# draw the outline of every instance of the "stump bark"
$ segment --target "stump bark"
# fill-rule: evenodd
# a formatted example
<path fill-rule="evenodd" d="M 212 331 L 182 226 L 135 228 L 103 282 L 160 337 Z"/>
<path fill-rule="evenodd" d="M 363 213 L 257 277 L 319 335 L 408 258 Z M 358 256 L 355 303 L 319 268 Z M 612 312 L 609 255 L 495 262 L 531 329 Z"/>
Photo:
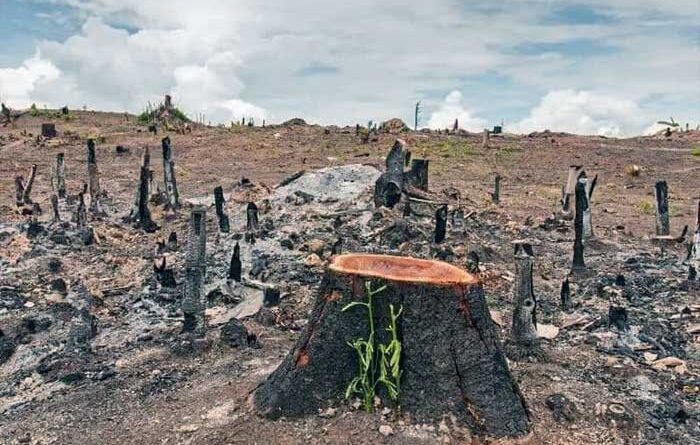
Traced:
<path fill-rule="evenodd" d="M 582 166 L 578 165 L 570 165 L 569 168 L 567 181 L 562 191 L 562 201 L 561 199 L 562 208 L 561 212 L 563 216 L 570 216 L 571 212 L 571 204 L 574 196 L 575 188 L 579 176 L 582 170 Z"/>
<path fill-rule="evenodd" d="M 166 208 L 173 210 L 178 209 L 180 205 L 175 174 L 174 163 L 171 144 L 169 137 L 162 138 L 162 156 L 163 160 L 164 182 L 167 199 Z"/>
<path fill-rule="evenodd" d="M 206 209 L 202 207 L 195 207 L 191 211 L 187 244 L 187 250 L 185 264 L 185 287 L 182 302 L 182 311 L 184 315 L 183 332 L 191 332 L 199 336 L 205 335 L 206 328 L 205 323 L 205 305 L 202 293 L 202 289 L 206 272 Z"/>
<path fill-rule="evenodd" d="M 293 349 L 279 367 L 255 390 L 253 401 L 257 411 L 269 418 L 290 417 L 316 413 L 341 398 L 360 368 L 356 352 L 347 342 L 370 338 L 370 319 L 374 327 L 373 341 L 377 346 L 389 343 L 391 335 L 387 328 L 390 324 L 392 310 L 401 312 L 395 325 L 401 346 L 400 365 L 400 391 L 395 399 L 380 384 L 376 394 L 387 406 L 396 403 L 415 421 L 435 421 L 446 415 L 454 415 L 477 433 L 513 437 L 528 434 L 529 420 L 524 400 L 510 373 L 484 297 L 483 289 L 477 277 L 446 263 L 404 257 L 364 254 L 350 254 L 334 257 L 325 275 L 307 326 Z M 371 298 L 371 315 L 357 303 L 368 301 L 367 281 L 374 290 L 387 286 Z"/>
<path fill-rule="evenodd" d="M 586 187 L 583 182 L 577 181 L 575 188 L 575 217 L 574 221 L 575 237 L 573 251 L 572 273 L 583 273 L 586 269 L 584 257 L 583 230 L 584 232 L 584 212 L 587 210 Z"/>
<path fill-rule="evenodd" d="M 60 199 L 66 199 L 65 169 L 65 157 L 64 153 L 58 153 L 56 156 L 55 187 L 55 191 Z"/>

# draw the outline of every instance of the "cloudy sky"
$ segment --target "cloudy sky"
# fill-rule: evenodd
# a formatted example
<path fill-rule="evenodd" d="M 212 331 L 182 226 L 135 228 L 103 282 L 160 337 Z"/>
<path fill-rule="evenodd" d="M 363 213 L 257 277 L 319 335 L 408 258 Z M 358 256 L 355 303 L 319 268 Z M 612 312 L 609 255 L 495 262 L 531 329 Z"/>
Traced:
<path fill-rule="evenodd" d="M 414 102 L 422 101 L 421 126 L 448 128 L 457 117 L 461 127 L 476 131 L 503 121 L 510 132 L 526 132 L 543 129 L 618 136 L 642 134 L 658 119 L 700 122 L 700 0 L 592 0 L 577 2 L 554 0 L 506 0 L 486 2 L 447 0 L 366 0 L 344 1 L 320 0 L 0 0 L 0 29 L 4 30 L 0 59 L 0 98 L 14 108 L 40 105 L 137 112 L 169 92 L 188 114 L 204 113 L 211 122 L 227 122 L 244 116 L 278 122 L 298 115 L 311 122 L 343 125 L 399 117 L 412 124 Z"/>

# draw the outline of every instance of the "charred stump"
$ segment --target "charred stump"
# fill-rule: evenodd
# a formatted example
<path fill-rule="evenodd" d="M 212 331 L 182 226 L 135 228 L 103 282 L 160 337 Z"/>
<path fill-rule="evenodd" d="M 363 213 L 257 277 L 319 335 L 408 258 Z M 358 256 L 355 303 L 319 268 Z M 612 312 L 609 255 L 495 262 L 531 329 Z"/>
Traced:
<path fill-rule="evenodd" d="M 236 242 L 230 263 L 229 271 L 228 275 L 228 279 L 238 282 L 241 282 L 242 264 L 240 258 L 240 247 L 238 242 Z"/>
<path fill-rule="evenodd" d="M 84 196 L 86 192 L 86 186 L 84 186 L 82 191 L 78 194 L 78 205 L 75 212 L 74 217 L 74 221 L 79 228 L 83 228 L 87 226 L 87 208 L 85 202 L 85 198 Z"/>
<path fill-rule="evenodd" d="M 150 176 L 150 150 L 146 147 L 143 155 L 141 168 L 140 169 L 140 179 L 136 210 L 137 209 L 136 215 L 137 226 L 149 233 L 155 232 L 158 228 L 155 222 L 152 220 L 150 211 L 148 206 L 149 202 Z"/>
<path fill-rule="evenodd" d="M 206 269 L 206 210 L 202 207 L 195 207 L 191 212 L 190 218 L 185 265 L 185 288 L 182 303 L 182 309 L 184 316 L 183 332 L 189 332 L 202 337 L 205 333 L 205 307 L 202 290 Z"/>
<path fill-rule="evenodd" d="M 479 434 L 514 437 L 526 435 L 529 430 L 528 412 L 517 384 L 511 376 L 478 279 L 460 269 L 442 262 L 391 256 L 364 254 L 351 254 L 335 257 L 325 275 L 307 326 L 293 349 L 279 367 L 256 389 L 253 397 L 255 408 L 267 418 L 292 417 L 317 413 L 342 397 L 362 368 L 356 351 L 348 344 L 372 343 L 378 356 L 397 336 L 400 342 L 399 379 L 390 391 L 387 384 L 378 384 L 376 394 L 387 406 L 397 405 L 415 421 L 434 421 L 450 414 Z M 368 370 L 369 379 L 375 378 L 374 371 Z M 395 335 L 388 329 L 393 323 Z"/>
<path fill-rule="evenodd" d="M 562 208 L 561 212 L 563 216 L 571 216 L 571 205 L 574 197 L 575 189 L 579 176 L 582 170 L 582 166 L 578 165 L 570 165 L 569 168 L 567 181 L 565 185 L 562 190 L 562 198 L 561 200 Z"/>
<path fill-rule="evenodd" d="M 245 237 L 246 241 L 253 243 L 259 231 L 258 209 L 257 205 L 253 202 L 249 202 L 246 208 L 246 232 Z"/>
<path fill-rule="evenodd" d="M 429 160 L 423 159 L 413 159 L 411 162 L 411 169 L 406 173 L 410 184 L 421 190 L 428 191 L 429 187 Z"/>
<path fill-rule="evenodd" d="M 513 301 L 514 305 L 511 333 L 511 341 L 507 350 L 510 357 L 516 359 L 521 359 L 531 356 L 538 356 L 542 355 L 539 345 L 539 339 L 537 335 L 537 301 L 534 293 L 533 280 L 533 263 L 534 253 L 530 244 L 522 241 L 515 241 L 514 246 L 515 274 L 515 281 Z"/>
<path fill-rule="evenodd" d="M 214 190 L 215 205 L 217 218 L 220 232 L 225 233 L 229 233 L 230 229 L 229 218 L 225 210 L 225 202 L 223 190 L 222 186 L 217 186 Z"/>
<path fill-rule="evenodd" d="M 497 205 L 501 202 L 500 201 L 501 181 L 502 179 L 500 175 L 496 175 L 494 182 L 494 190 L 492 194 L 491 193 L 492 203 Z"/>
<path fill-rule="evenodd" d="M 173 231 L 170 234 L 167 241 L 166 246 L 169 251 L 176 251 L 178 248 L 178 242 L 177 233 Z"/>
<path fill-rule="evenodd" d="M 87 155 L 88 177 L 88 192 L 90 195 L 90 211 L 94 213 L 101 213 L 102 211 L 100 203 L 101 188 L 100 187 L 99 174 L 96 161 L 95 143 L 93 139 L 87 139 Z"/>
<path fill-rule="evenodd" d="M 567 311 L 571 309 L 572 305 L 571 298 L 571 293 L 570 284 L 568 276 L 562 283 L 560 294 L 560 298 L 561 306 L 562 310 Z"/>
<path fill-rule="evenodd" d="M 59 153 L 56 155 L 55 178 L 55 191 L 59 198 L 64 199 L 66 198 L 65 168 L 65 158 L 64 153 Z"/>
<path fill-rule="evenodd" d="M 698 207 L 696 219 L 696 226 L 690 253 L 690 257 L 691 265 L 696 271 L 700 269 L 700 199 L 698 202 Z"/>
<path fill-rule="evenodd" d="M 162 145 L 164 180 L 167 200 L 166 204 L 166 208 L 173 210 L 179 208 L 180 204 L 175 175 L 175 172 L 173 156 L 171 144 L 169 137 L 162 138 Z"/>
<path fill-rule="evenodd" d="M 483 131 L 482 146 L 484 148 L 488 148 L 489 144 L 490 137 L 490 133 L 488 129 L 484 129 Z"/>
<path fill-rule="evenodd" d="M 53 138 L 57 137 L 57 132 L 55 126 L 55 124 L 51 123 L 42 123 L 41 126 L 41 136 L 44 138 Z"/>
<path fill-rule="evenodd" d="M 583 273 L 586 269 L 584 258 L 583 229 L 583 217 L 584 213 L 587 208 L 586 189 L 584 182 L 577 181 L 575 188 L 575 217 L 574 221 L 575 237 L 573 251 L 572 273 Z"/>
<path fill-rule="evenodd" d="M 437 244 L 441 243 L 444 241 L 446 234 L 447 222 L 448 210 L 447 205 L 443 205 L 436 210 L 435 215 L 434 242 Z"/>
<path fill-rule="evenodd" d="M 386 170 L 377 180 L 375 184 L 374 197 L 375 206 L 392 208 L 400 201 L 403 187 L 405 156 L 405 144 L 402 140 L 397 139 L 391 149 L 386 159 Z"/>
<path fill-rule="evenodd" d="M 668 187 L 666 181 L 658 181 L 655 185 L 656 211 L 656 236 L 670 236 L 670 224 L 668 198 Z"/>
<path fill-rule="evenodd" d="M 16 206 L 19 207 L 23 206 L 24 202 L 23 200 L 24 192 L 24 180 L 22 176 L 16 176 L 15 179 L 16 202 Z"/>
<path fill-rule="evenodd" d="M 32 164 L 28 181 L 26 183 L 22 195 L 22 200 L 24 204 L 32 204 L 33 202 L 31 198 L 31 193 L 36 176 L 37 166 L 36 164 Z"/>

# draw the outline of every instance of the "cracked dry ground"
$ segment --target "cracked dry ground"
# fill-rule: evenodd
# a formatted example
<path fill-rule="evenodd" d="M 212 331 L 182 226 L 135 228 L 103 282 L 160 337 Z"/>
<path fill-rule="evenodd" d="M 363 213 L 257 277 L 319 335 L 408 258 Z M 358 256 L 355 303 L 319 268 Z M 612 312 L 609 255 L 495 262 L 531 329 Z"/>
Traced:
<path fill-rule="evenodd" d="M 208 211 L 208 280 L 220 280 L 228 266 L 234 233 L 242 231 L 243 203 L 274 196 L 274 185 L 296 171 L 359 163 L 380 167 L 396 135 L 382 134 L 363 145 L 352 128 L 301 126 L 227 129 L 195 127 L 190 135 L 171 134 L 178 184 L 185 206 L 175 219 L 152 206 L 154 219 L 163 228 L 156 234 L 145 234 L 120 222 L 133 203 L 142 147 L 150 146 L 156 179 L 162 181 L 160 139 L 122 114 L 75 112 L 70 120 L 55 120 L 60 137 L 37 144 L 35 136 L 43 120 L 26 116 L 0 133 L 0 329 L 18 344 L 14 355 L 0 367 L 0 443 L 77 444 L 393 443 L 400 444 L 469 443 L 471 434 L 447 418 L 433 425 L 416 425 L 387 413 L 365 414 L 345 404 L 304 419 L 269 422 L 249 411 L 248 394 L 272 371 L 292 347 L 303 326 L 332 244 L 340 234 L 345 240 L 344 250 L 387 251 L 428 258 L 438 255 L 463 268 L 469 251 L 479 252 L 487 299 L 503 340 L 507 338 L 512 306 L 512 239 L 529 238 L 535 243 L 535 290 L 539 304 L 538 321 L 548 329 L 543 340 L 546 360 L 508 363 L 529 405 L 536 444 L 700 444 L 698 377 L 700 346 L 697 332 L 700 313 L 698 285 L 686 282 L 683 245 L 671 245 L 664 253 L 648 239 L 654 230 L 653 183 L 663 178 L 669 183 L 672 233 L 677 235 L 685 224 L 693 228 L 700 183 L 700 158 L 691 156 L 691 149 L 700 145 L 700 135 L 691 133 L 665 138 L 610 139 L 556 134 L 493 137 L 489 149 L 480 148 L 481 135 L 400 134 L 416 157 L 430 158 L 430 189 L 439 194 L 459 189 L 467 217 L 464 230 L 449 230 L 445 244 L 438 248 L 430 244 L 431 218 L 411 218 L 415 233 L 409 243 L 396 242 L 391 231 L 380 237 L 370 236 L 401 217 L 396 212 L 357 212 L 342 216 L 339 227 L 323 215 L 325 204 L 284 199 L 260 217 L 272 219 L 274 227 L 268 240 L 258 242 L 270 250 L 252 255 L 253 247 L 241 242 L 244 271 L 282 287 L 282 305 L 243 320 L 249 331 L 256 333 L 262 348 L 232 348 L 219 340 L 222 316 L 237 308 L 236 300 L 214 292 L 209 302 L 210 348 L 197 354 L 182 354 L 175 340 L 181 325 L 177 290 L 148 293 L 156 240 L 176 230 L 184 245 L 189 202 L 211 202 L 214 186 L 224 186 L 233 235 L 217 236 L 214 210 Z M 58 245 L 44 237 L 30 239 L 20 229 L 24 220 L 14 208 L 14 176 L 27 175 L 33 162 L 39 166 L 32 196 L 46 212 L 39 221 L 48 221 L 51 167 L 58 152 L 65 152 L 68 194 L 75 194 L 87 177 L 84 140 L 95 137 L 102 187 L 108 193 L 108 217 L 92 222 L 99 243 L 90 246 Z M 568 313 L 559 310 L 559 288 L 570 267 L 573 232 L 569 224 L 544 224 L 556 207 L 569 164 L 584 164 L 587 173 L 600 175 L 593 201 L 593 218 L 597 240 L 586 247 L 586 260 L 594 275 L 572 281 L 574 309 Z M 71 353 L 64 340 L 85 321 L 76 284 L 81 282 L 93 302 L 88 319 L 97 330 L 89 340 L 90 352 Z M 608 307 L 612 304 L 627 306 L 630 330 L 623 332 L 607 324 Z M 356 200 L 335 202 L 333 211 L 372 207 L 369 187 Z M 488 198 L 496 172 L 504 178 L 500 207 L 491 205 Z M 184 266 L 182 248 L 169 258 L 181 283 Z M 69 284 L 68 295 L 59 295 L 50 283 L 60 276 Z M 575 403 L 575 411 L 557 409 L 556 393 Z M 634 163 L 642 169 L 639 177 L 626 176 L 623 168 Z M 663 366 L 658 359 L 679 358 L 684 365 Z M 283 239 L 292 239 L 291 249 L 277 247 Z M 614 283 L 620 273 L 627 279 L 624 288 Z M 127 147 L 128 153 L 116 154 L 115 145 Z M 249 178 L 253 186 L 240 186 L 241 177 Z"/>

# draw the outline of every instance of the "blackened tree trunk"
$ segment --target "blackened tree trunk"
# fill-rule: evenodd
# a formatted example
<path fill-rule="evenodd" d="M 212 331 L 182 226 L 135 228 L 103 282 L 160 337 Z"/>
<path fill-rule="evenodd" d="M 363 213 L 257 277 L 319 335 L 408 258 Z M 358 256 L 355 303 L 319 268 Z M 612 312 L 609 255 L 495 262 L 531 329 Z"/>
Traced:
<path fill-rule="evenodd" d="M 33 202 L 31 198 L 31 193 L 36 176 L 37 166 L 36 164 L 32 164 L 30 172 L 29 178 L 24 188 L 22 196 L 22 200 L 24 204 L 32 204 Z"/>
<path fill-rule="evenodd" d="M 586 190 L 584 182 L 577 181 L 575 188 L 575 197 L 576 201 L 575 206 L 575 217 L 574 224 L 575 234 L 572 273 L 579 273 L 584 272 L 586 268 L 584 258 L 583 229 L 583 215 L 587 207 Z"/>
<path fill-rule="evenodd" d="M 164 183 L 166 191 L 167 199 L 166 207 L 172 210 L 179 208 L 180 204 L 179 199 L 179 195 L 176 182 L 173 155 L 169 137 L 162 138 L 163 167 L 164 175 Z"/>
<path fill-rule="evenodd" d="M 140 172 L 140 177 L 138 203 L 138 226 L 148 233 L 152 233 L 158 229 L 158 227 L 152 219 L 148 204 L 149 204 L 150 166 L 150 153 L 147 147 L 144 152 Z"/>
<path fill-rule="evenodd" d="M 242 264 L 240 258 L 240 247 L 238 242 L 236 242 L 230 264 L 228 276 L 229 279 L 237 282 L 241 282 Z"/>
<path fill-rule="evenodd" d="M 501 179 L 502 179 L 500 175 L 496 175 L 494 182 L 494 191 L 491 195 L 493 204 L 499 205 L 500 201 Z"/>
<path fill-rule="evenodd" d="M 177 233 L 173 231 L 174 232 L 171 232 L 168 238 L 166 246 L 169 251 L 176 251 L 178 248 L 178 242 Z"/>
<path fill-rule="evenodd" d="M 217 186 L 214 190 L 215 205 L 219 229 L 223 233 L 229 233 L 230 229 L 229 218 L 225 210 L 225 202 L 223 190 L 222 186 Z"/>
<path fill-rule="evenodd" d="M 574 193 L 578 178 L 582 170 L 582 166 L 578 165 L 570 165 L 569 168 L 567 181 L 563 189 L 561 202 L 562 204 L 562 214 L 565 216 L 570 216 L 571 212 L 571 205 L 574 197 Z"/>
<path fill-rule="evenodd" d="M 315 306 L 304 331 L 293 349 L 279 367 L 255 390 L 254 403 L 257 410 L 268 418 L 291 417 L 315 413 L 343 397 L 349 384 L 361 369 L 356 351 L 347 344 L 363 339 L 375 345 L 375 352 L 391 341 L 390 323 L 393 313 L 401 350 L 399 363 L 400 377 L 398 393 L 393 399 L 381 384 L 377 394 L 387 406 L 398 404 L 414 421 L 429 422 L 451 415 L 476 432 L 496 436 L 522 436 L 529 432 L 528 413 L 517 384 L 511 376 L 478 279 L 460 269 L 442 262 L 381 255 L 351 254 L 334 257 L 320 287 Z"/>
<path fill-rule="evenodd" d="M 74 220 L 78 228 L 82 228 L 87 226 L 87 209 L 84 196 L 86 192 L 85 191 L 86 186 L 82 188 L 84 189 L 79 193 L 78 198 L 78 205 L 75 213 Z"/>
<path fill-rule="evenodd" d="M 696 271 L 700 270 L 700 200 L 698 200 L 698 207 L 696 219 L 696 226 L 694 235 L 693 239 L 693 243 L 691 247 L 691 252 L 690 259 L 692 266 Z"/>
<path fill-rule="evenodd" d="M 655 185 L 656 211 L 656 236 L 669 236 L 670 234 L 669 205 L 668 207 L 668 187 L 666 181 L 658 181 Z"/>
<path fill-rule="evenodd" d="M 392 208 L 400 201 L 403 187 L 405 156 L 405 144 L 401 139 L 397 139 L 391 149 L 386 159 L 386 170 L 377 180 L 375 184 L 374 201 L 376 207 L 387 207 Z"/>
<path fill-rule="evenodd" d="M 511 334 L 511 338 L 515 348 L 530 349 L 537 346 L 538 342 L 537 329 L 537 320 L 536 316 L 537 310 L 537 301 L 534 293 L 533 282 L 533 259 L 534 255 L 531 245 L 525 242 L 516 242 L 514 245 L 515 272 L 514 302 L 515 306 L 513 316 Z M 524 356 L 528 355 L 528 351 L 524 351 Z"/>
<path fill-rule="evenodd" d="M 100 202 L 101 189 L 100 187 L 99 174 L 96 161 L 95 144 L 93 139 L 87 139 L 87 155 L 88 177 L 88 192 L 90 195 L 90 211 L 94 213 L 102 213 Z"/>
<path fill-rule="evenodd" d="M 436 244 L 442 243 L 444 241 L 446 234 L 447 221 L 448 211 L 447 205 L 443 205 L 436 210 L 435 217 L 434 240 Z"/>
<path fill-rule="evenodd" d="M 206 269 L 206 210 L 202 207 L 195 207 L 191 212 L 190 218 L 185 265 L 185 288 L 182 303 L 182 309 L 184 316 L 183 331 L 192 333 L 198 336 L 203 336 L 206 330 L 205 321 L 205 305 L 203 299 L 202 290 Z"/>
<path fill-rule="evenodd" d="M 560 299 L 561 305 L 562 310 L 566 311 L 570 310 L 572 305 L 571 298 L 571 294 L 570 283 L 567 277 L 562 283 L 560 295 Z"/>
<path fill-rule="evenodd" d="M 421 190 L 428 191 L 429 187 L 429 160 L 421 159 L 413 159 L 411 162 L 411 168 L 407 174 L 410 184 L 417 188 Z"/>
<path fill-rule="evenodd" d="M 259 231 L 258 208 L 254 202 L 249 202 L 246 208 L 246 231 L 255 234 Z"/>
<path fill-rule="evenodd" d="M 61 200 L 66 198 L 65 170 L 64 153 L 58 153 L 56 157 L 55 183 L 55 191 L 58 196 Z"/>

